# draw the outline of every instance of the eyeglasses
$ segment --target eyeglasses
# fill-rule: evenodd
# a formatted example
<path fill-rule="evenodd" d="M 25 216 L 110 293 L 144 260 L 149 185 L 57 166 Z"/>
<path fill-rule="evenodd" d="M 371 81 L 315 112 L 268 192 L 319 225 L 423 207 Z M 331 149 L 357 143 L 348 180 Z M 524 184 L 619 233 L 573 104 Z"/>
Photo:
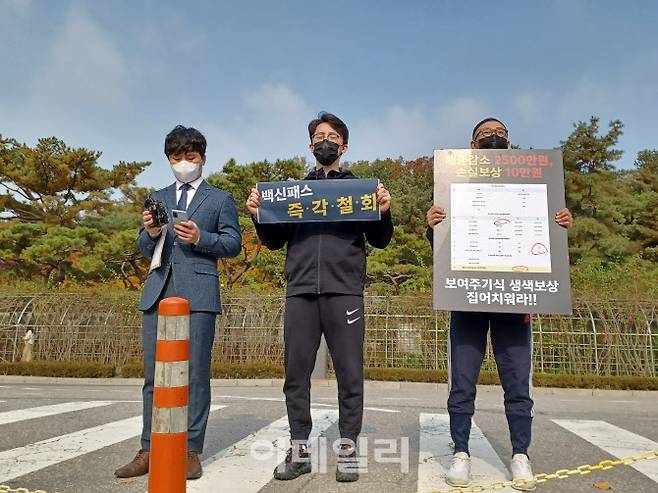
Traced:
<path fill-rule="evenodd" d="M 485 138 L 490 137 L 495 134 L 496 135 L 502 138 L 507 138 L 508 132 L 507 130 L 501 127 L 494 129 L 485 129 L 481 131 L 478 133 L 478 137 Z"/>
<path fill-rule="evenodd" d="M 322 141 L 327 140 L 334 143 L 341 144 L 341 137 L 339 134 L 331 132 L 326 134 L 320 132 L 313 135 L 312 138 L 312 142 L 317 143 Z"/>

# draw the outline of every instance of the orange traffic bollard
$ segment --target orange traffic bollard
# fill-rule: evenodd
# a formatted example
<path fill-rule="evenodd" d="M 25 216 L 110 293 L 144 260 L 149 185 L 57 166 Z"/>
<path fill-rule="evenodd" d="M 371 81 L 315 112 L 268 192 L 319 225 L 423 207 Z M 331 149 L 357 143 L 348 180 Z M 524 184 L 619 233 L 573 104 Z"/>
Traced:
<path fill-rule="evenodd" d="M 148 489 L 148 493 L 182 493 L 186 491 L 187 462 L 187 445 L 189 382 L 189 302 L 183 298 L 171 297 L 162 300 L 159 304 L 158 315 L 155 371 Z"/>

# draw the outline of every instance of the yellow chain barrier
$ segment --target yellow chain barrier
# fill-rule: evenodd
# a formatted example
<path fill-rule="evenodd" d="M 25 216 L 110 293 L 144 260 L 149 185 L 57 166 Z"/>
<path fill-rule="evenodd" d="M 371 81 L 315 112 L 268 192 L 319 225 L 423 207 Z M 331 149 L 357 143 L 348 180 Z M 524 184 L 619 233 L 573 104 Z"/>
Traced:
<path fill-rule="evenodd" d="M 652 460 L 658 458 L 658 450 L 644 452 L 640 454 L 627 456 L 617 460 L 604 460 L 595 465 L 583 465 L 573 469 L 561 469 L 551 474 L 540 473 L 533 476 L 537 485 L 555 479 L 563 479 L 579 475 L 587 475 L 595 471 L 608 470 L 620 465 L 630 465 L 636 462 L 644 460 Z M 475 485 L 462 488 L 456 487 L 445 490 L 433 490 L 427 493 L 478 493 L 486 491 L 497 490 L 515 486 L 522 487 L 528 482 L 525 480 L 509 480 L 505 481 L 498 481 L 484 485 Z"/>
<path fill-rule="evenodd" d="M 608 470 L 620 465 L 630 465 L 636 462 L 644 460 L 652 460 L 658 458 L 658 450 L 644 452 L 640 454 L 627 456 L 617 460 L 606 459 L 595 465 L 583 465 L 573 469 L 561 469 L 551 474 L 544 473 L 536 474 L 534 478 L 536 484 L 540 484 L 555 479 L 564 479 L 574 476 L 590 474 L 595 471 Z M 456 487 L 445 490 L 433 490 L 427 493 L 479 493 L 487 491 L 497 490 L 515 486 L 522 487 L 528 482 L 525 480 L 509 480 L 505 481 L 498 481 L 483 485 L 475 485 L 467 487 Z M 0 493 L 49 493 L 44 490 L 36 490 L 32 491 L 26 488 L 17 488 L 15 489 L 5 485 L 0 485 Z"/>

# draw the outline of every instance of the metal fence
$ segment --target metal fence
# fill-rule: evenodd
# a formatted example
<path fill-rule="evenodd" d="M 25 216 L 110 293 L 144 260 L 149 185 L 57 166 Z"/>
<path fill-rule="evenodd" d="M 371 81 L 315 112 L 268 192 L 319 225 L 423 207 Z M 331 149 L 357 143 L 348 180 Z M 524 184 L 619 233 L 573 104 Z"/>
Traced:
<path fill-rule="evenodd" d="M 23 336 L 29 327 L 35 332 L 34 356 L 37 360 L 90 361 L 120 365 L 141 359 L 141 314 L 136 310 L 137 296 L 133 293 L 110 296 L 63 294 L 0 295 L 0 361 L 18 361 L 22 352 Z M 555 373 L 656 376 L 658 368 L 658 302 L 577 301 L 572 316 L 533 316 L 534 362 L 536 371 Z M 446 349 L 448 313 L 432 311 L 431 295 L 389 297 L 365 296 L 367 326 L 365 349 L 366 367 L 442 369 L 446 367 Z M 223 301 L 224 313 L 217 321 L 213 360 L 227 362 L 260 362 L 283 364 L 283 343 L 282 330 L 284 301 L 281 295 L 262 296 L 225 296 Z M 483 368 L 494 369 L 495 365 L 490 349 Z"/>

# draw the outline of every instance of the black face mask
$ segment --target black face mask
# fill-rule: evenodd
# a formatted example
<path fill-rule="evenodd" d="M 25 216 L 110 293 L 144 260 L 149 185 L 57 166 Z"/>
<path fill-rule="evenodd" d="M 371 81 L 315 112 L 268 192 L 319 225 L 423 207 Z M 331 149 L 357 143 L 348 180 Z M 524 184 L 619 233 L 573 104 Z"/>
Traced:
<path fill-rule="evenodd" d="M 509 146 L 509 142 L 504 138 L 500 137 L 496 134 L 489 136 L 477 141 L 479 149 L 507 149 Z"/>
<path fill-rule="evenodd" d="M 330 166 L 338 159 L 340 155 L 338 151 L 340 146 L 339 144 L 334 143 L 327 140 L 322 141 L 314 145 L 313 153 L 319 163 L 324 166 Z"/>

